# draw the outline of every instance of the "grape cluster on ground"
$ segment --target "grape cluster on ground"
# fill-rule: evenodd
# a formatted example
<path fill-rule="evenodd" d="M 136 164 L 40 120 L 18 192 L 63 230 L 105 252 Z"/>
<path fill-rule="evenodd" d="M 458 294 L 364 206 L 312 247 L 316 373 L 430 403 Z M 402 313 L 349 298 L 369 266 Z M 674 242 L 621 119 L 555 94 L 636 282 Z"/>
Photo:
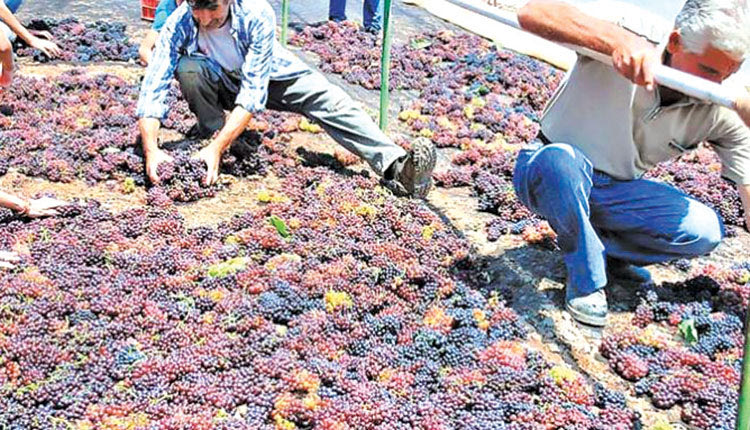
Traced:
<path fill-rule="evenodd" d="M 126 25 L 118 22 L 109 22 L 99 21 L 91 23 L 84 23 L 75 18 L 55 19 L 41 18 L 43 19 L 34 19 L 23 24 L 27 29 L 33 31 L 45 31 L 51 34 L 55 43 L 61 48 L 62 52 L 56 60 L 79 62 L 85 62 L 117 61 L 124 62 L 135 61 L 138 57 L 138 45 L 131 42 L 129 36 L 125 33 Z M 53 60 L 40 51 L 27 45 L 19 38 L 16 43 L 18 55 L 24 57 L 32 57 L 34 61 L 45 62 Z"/>
<path fill-rule="evenodd" d="M 665 409 L 680 405 L 682 420 L 696 428 L 718 430 L 735 428 L 744 335 L 743 322 L 750 295 L 750 288 L 747 283 L 750 278 L 750 265 L 746 262 L 723 268 L 712 264 L 703 264 L 693 268 L 684 267 L 688 272 L 687 280 L 680 282 L 668 282 L 645 291 L 632 319 L 634 329 L 615 332 L 601 342 L 600 351 L 615 372 L 626 380 L 633 382 L 632 391 L 639 396 L 648 396 L 655 407 Z"/>

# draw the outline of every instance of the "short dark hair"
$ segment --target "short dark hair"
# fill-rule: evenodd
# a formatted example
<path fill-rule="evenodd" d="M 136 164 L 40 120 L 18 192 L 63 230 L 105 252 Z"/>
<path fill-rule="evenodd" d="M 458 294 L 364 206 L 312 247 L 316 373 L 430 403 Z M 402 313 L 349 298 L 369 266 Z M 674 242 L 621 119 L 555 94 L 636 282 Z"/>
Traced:
<path fill-rule="evenodd" d="M 219 6 L 219 2 L 226 3 L 229 1 L 227 0 L 187 0 L 187 4 L 188 3 L 192 9 L 205 9 L 214 10 Z"/>

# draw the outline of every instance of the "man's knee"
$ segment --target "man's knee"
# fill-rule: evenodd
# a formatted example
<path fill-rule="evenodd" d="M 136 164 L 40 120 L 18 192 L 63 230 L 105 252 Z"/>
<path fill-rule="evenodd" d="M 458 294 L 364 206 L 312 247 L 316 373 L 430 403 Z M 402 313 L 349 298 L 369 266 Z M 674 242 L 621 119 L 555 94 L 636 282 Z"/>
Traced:
<path fill-rule="evenodd" d="M 187 55 L 180 56 L 176 70 L 177 75 L 183 74 L 196 73 L 200 73 L 202 74 L 207 66 L 204 60 L 196 57 L 192 57 Z"/>
<path fill-rule="evenodd" d="M 321 73 L 314 73 L 304 77 L 305 81 L 305 86 L 309 89 L 309 93 L 303 105 L 302 110 L 310 113 L 325 116 L 328 114 L 339 114 L 356 108 L 355 102 L 342 88 L 330 82 Z"/>
<path fill-rule="evenodd" d="M 722 241 L 724 229 L 722 221 L 718 215 L 714 210 L 703 204 L 691 199 L 688 208 L 688 212 L 681 225 L 680 241 L 686 246 L 686 254 L 696 256 L 708 254 L 716 248 Z"/>
<path fill-rule="evenodd" d="M 206 84 L 210 81 L 209 76 L 210 71 L 205 61 L 198 58 L 192 57 L 185 55 L 180 58 L 175 73 L 176 78 L 180 83 L 183 91 L 201 87 L 202 84 Z"/>
<path fill-rule="evenodd" d="M 590 169 L 590 163 L 582 152 L 570 144 L 557 143 L 546 145 L 538 150 L 528 161 L 530 171 L 536 180 L 542 181 L 546 179 L 551 180 L 558 184 L 562 185 L 568 182 L 576 184 L 579 182 L 581 175 Z"/>

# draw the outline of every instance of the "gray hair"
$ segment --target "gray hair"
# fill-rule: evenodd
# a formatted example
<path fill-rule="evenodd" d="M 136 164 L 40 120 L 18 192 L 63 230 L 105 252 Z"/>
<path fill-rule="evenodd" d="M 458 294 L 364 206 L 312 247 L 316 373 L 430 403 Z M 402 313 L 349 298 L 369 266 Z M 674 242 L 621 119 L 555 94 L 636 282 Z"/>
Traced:
<path fill-rule="evenodd" d="M 750 52 L 750 15 L 748 8 L 747 0 L 687 0 L 675 21 L 675 27 L 680 33 L 685 49 L 690 53 L 701 54 L 710 46 L 722 51 L 739 60 L 744 59 Z"/>

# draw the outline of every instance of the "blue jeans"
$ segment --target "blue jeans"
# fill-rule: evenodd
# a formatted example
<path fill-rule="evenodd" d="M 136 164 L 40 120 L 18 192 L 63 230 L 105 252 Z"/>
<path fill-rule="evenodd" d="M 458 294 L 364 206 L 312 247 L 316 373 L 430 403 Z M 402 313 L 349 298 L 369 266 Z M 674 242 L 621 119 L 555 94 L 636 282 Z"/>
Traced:
<path fill-rule="evenodd" d="M 4 0 L 4 3 L 13 14 L 15 14 L 18 10 L 23 2 L 23 0 Z"/>
<path fill-rule="evenodd" d="M 363 24 L 365 28 L 369 30 L 380 31 L 382 28 L 382 2 L 379 0 L 363 0 Z M 345 9 L 346 9 L 346 0 L 330 0 L 329 7 L 329 19 L 337 22 L 347 20 Z"/>
<path fill-rule="evenodd" d="M 558 244 L 563 252 L 568 274 L 568 294 L 572 297 L 589 294 L 607 285 L 606 256 L 634 264 L 643 265 L 708 254 L 721 242 L 724 232 L 723 224 L 715 211 L 675 188 L 663 183 L 644 179 L 618 180 L 594 169 L 589 159 L 577 147 L 567 144 L 557 143 L 520 150 L 514 173 L 513 181 L 516 194 L 525 205 L 548 220 L 558 236 Z"/>

